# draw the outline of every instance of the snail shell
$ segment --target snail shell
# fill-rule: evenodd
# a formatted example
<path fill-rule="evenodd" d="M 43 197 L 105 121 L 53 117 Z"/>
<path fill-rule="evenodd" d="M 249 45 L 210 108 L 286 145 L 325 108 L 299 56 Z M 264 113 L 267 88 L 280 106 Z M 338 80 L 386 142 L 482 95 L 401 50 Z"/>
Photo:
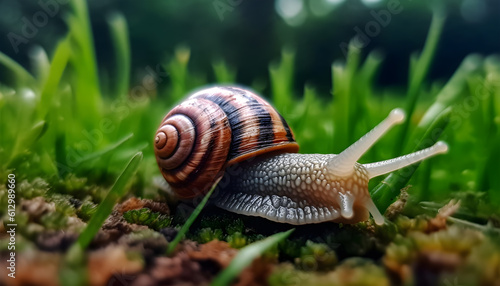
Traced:
<path fill-rule="evenodd" d="M 174 108 L 166 115 L 156 133 L 154 147 L 156 158 L 162 174 L 177 195 L 181 198 L 191 198 L 206 192 L 216 180 L 223 176 L 226 167 L 261 154 L 280 153 L 297 153 L 299 148 L 291 129 L 281 115 L 265 100 L 251 92 L 240 88 L 232 87 L 214 87 L 199 91 Z"/>

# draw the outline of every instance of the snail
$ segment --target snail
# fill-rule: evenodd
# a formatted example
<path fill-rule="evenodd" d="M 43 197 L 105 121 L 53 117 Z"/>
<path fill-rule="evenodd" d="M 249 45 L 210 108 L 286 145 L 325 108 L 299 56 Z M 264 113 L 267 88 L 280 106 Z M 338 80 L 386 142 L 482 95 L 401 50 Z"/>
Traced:
<path fill-rule="evenodd" d="M 395 109 L 380 123 L 356 142 L 339 154 L 297 154 L 299 148 L 291 129 L 283 117 L 266 101 L 250 91 L 237 87 L 212 87 L 195 92 L 166 115 L 156 133 L 154 146 L 157 162 L 163 176 L 178 197 L 186 199 L 202 195 L 219 179 L 218 191 L 211 199 L 216 206 L 239 214 L 263 217 L 272 221 L 298 225 L 331 221 L 339 223 L 353 223 L 368 220 L 370 212 L 377 224 L 384 224 L 384 219 L 368 194 L 368 181 L 372 178 L 397 170 L 448 150 L 446 143 L 439 141 L 431 147 L 393 159 L 369 164 L 360 164 L 356 161 L 383 135 L 394 125 L 402 122 L 406 116 L 401 109 Z"/>

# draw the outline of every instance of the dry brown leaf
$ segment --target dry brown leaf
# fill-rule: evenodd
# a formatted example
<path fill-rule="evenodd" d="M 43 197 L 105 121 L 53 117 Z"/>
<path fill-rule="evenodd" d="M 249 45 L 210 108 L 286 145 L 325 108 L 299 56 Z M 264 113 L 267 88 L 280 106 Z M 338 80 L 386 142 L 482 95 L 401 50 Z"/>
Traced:
<path fill-rule="evenodd" d="M 88 259 L 88 265 L 87 263 L 89 281 L 91 285 L 107 285 L 107 283 L 113 276 L 115 274 L 121 275 L 139 272 L 143 267 L 142 261 L 138 259 L 132 259 L 127 256 L 127 253 L 125 248 L 118 246 L 108 246 L 108 247 L 91 252 Z"/>
<path fill-rule="evenodd" d="M 447 228 L 447 221 L 448 217 L 452 216 L 460 207 L 460 201 L 450 200 L 450 202 L 441 208 L 436 216 L 428 221 L 427 227 L 425 230 L 426 233 L 430 233 L 442 230 Z"/>
<path fill-rule="evenodd" d="M 127 211 L 145 208 L 149 208 L 151 211 L 156 212 L 167 215 L 170 215 L 170 210 L 168 206 L 165 202 L 160 202 L 154 201 L 150 199 L 141 199 L 133 197 L 120 204 L 115 207 L 115 210 L 122 214 Z"/>

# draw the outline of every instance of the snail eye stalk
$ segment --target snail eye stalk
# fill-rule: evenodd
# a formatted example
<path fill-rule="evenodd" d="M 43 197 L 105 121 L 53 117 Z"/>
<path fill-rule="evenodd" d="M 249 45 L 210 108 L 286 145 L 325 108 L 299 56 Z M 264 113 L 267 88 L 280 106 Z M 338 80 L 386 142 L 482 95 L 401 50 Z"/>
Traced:
<path fill-rule="evenodd" d="M 405 167 L 419 162 L 430 157 L 440 154 L 447 153 L 448 149 L 448 145 L 442 141 L 437 141 L 434 145 L 430 147 L 416 152 L 391 159 L 379 162 L 371 163 L 367 164 L 363 164 L 363 166 L 368 172 L 368 176 L 370 179 Z"/>
<path fill-rule="evenodd" d="M 405 118 L 405 112 L 401 109 L 398 108 L 391 111 L 387 118 L 386 118 L 374 128 L 345 150 L 333 158 L 328 165 L 329 170 L 335 175 L 344 177 L 350 176 L 354 171 L 354 166 L 361 156 L 367 152 L 369 148 L 375 144 L 381 137 L 395 125 L 403 122 Z"/>

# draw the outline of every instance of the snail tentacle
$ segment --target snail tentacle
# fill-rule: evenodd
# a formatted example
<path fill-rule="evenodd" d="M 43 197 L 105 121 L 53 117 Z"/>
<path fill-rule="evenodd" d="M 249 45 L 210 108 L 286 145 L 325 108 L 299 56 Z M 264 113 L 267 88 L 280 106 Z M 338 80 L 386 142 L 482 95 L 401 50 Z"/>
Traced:
<path fill-rule="evenodd" d="M 433 156 L 440 154 L 446 153 L 448 150 L 448 145 L 442 141 L 438 141 L 432 146 L 428 148 L 412 153 L 395 158 L 383 161 L 372 163 L 367 164 L 363 164 L 363 166 L 368 172 L 369 179 L 375 177 L 389 173 L 405 167 L 419 162 Z"/>
<path fill-rule="evenodd" d="M 371 198 L 372 197 L 368 197 L 365 202 L 365 206 L 372 216 L 374 220 L 377 225 L 381 225 L 384 224 L 385 220 L 385 219 L 376 206 Z"/>
<path fill-rule="evenodd" d="M 385 119 L 370 131 L 330 161 L 329 168 L 339 176 L 350 176 L 354 171 L 354 166 L 358 159 L 390 129 L 395 125 L 403 122 L 405 118 L 405 112 L 401 109 L 397 108 L 392 110 L 386 119 Z"/>

